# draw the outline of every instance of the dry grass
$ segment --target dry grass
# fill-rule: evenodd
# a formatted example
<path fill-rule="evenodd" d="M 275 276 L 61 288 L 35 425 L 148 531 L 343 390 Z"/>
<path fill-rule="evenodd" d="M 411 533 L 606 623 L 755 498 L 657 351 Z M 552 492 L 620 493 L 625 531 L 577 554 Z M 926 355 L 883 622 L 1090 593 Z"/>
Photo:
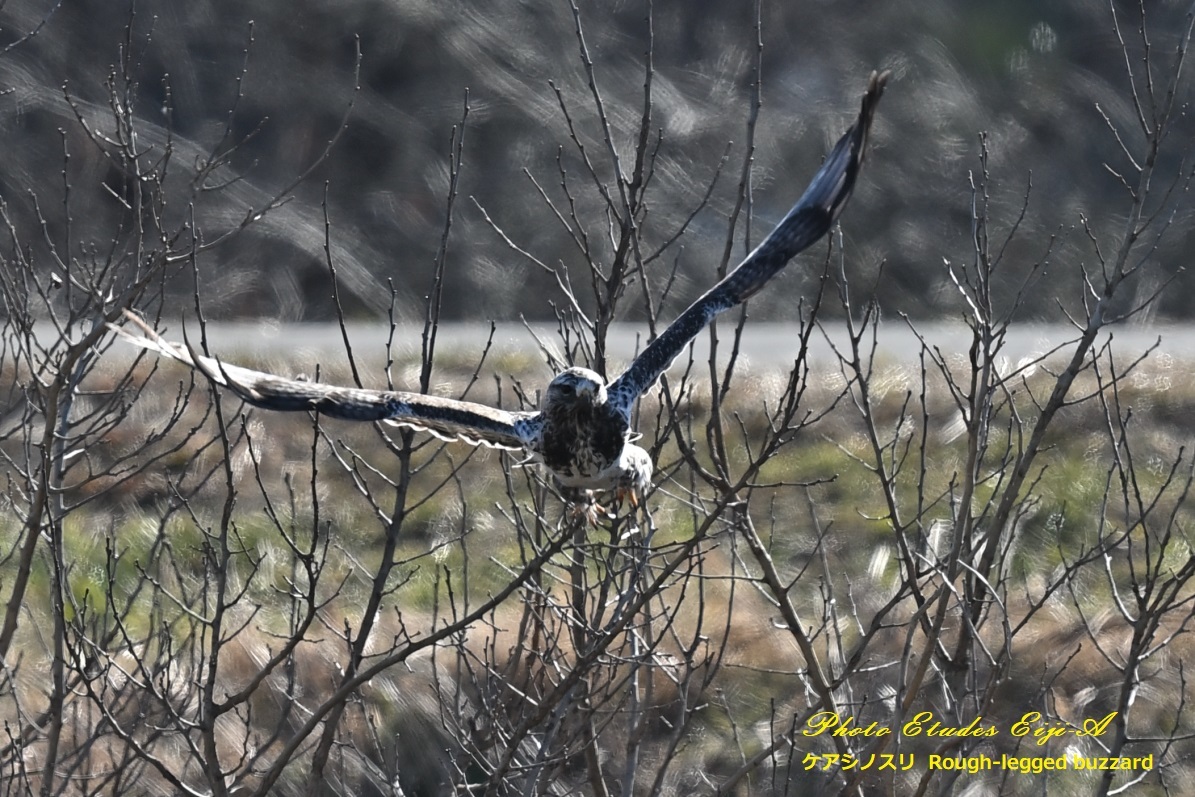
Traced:
<path fill-rule="evenodd" d="M 105 771 L 127 794 L 169 791 L 159 772 L 139 764 L 110 724 L 166 729 L 170 713 L 193 714 L 195 693 L 208 665 L 193 622 L 143 588 L 146 572 L 169 593 L 204 595 L 205 525 L 216 522 L 228 497 L 220 479 L 199 479 L 220 465 L 222 454 L 203 385 L 192 386 L 184 369 L 164 365 L 127 418 L 87 455 L 98 474 L 146 443 L 188 388 L 179 429 L 200 428 L 149 471 L 87 482 L 65 531 L 72 586 L 78 605 L 102 618 L 124 599 L 145 604 L 127 616 L 129 638 L 152 640 L 136 656 L 161 663 L 159 677 L 179 687 L 148 700 L 130 651 L 116 652 L 101 678 L 78 690 L 67 708 L 69 762 L 83 783 L 99 783 Z M 353 627 L 382 551 L 383 525 L 363 491 L 384 497 L 398 477 L 392 431 L 332 421 L 317 429 L 308 416 L 249 412 L 234 421 L 235 538 L 247 553 L 232 581 L 246 592 L 217 672 L 220 689 L 230 695 L 248 683 L 289 631 L 287 585 L 295 575 L 267 507 L 284 527 L 309 527 L 316 505 L 332 536 L 324 576 L 329 600 L 286 671 L 277 671 L 257 688 L 241 713 L 223 716 L 221 760 L 231 767 L 249 749 L 265 767 L 336 683 L 345 629 Z M 716 530 L 699 549 L 700 573 L 661 590 L 650 613 L 668 632 L 656 645 L 642 690 L 654 719 L 645 749 L 645 767 L 672 755 L 674 771 L 726 777 L 805 709 L 805 660 L 777 623 L 774 600 L 749 580 L 732 529 Z M 1008 616 L 1026 618 L 986 722 L 1005 728 L 1044 699 L 1061 718 L 1075 722 L 1113 710 L 1119 673 L 1108 662 L 1121 654 L 1133 630 L 1116 621 L 1107 592 L 1090 579 L 1042 600 L 1042 586 L 1076 547 L 1091 546 L 1097 522 L 1118 523 L 1123 509 L 1102 504 L 1110 456 L 1106 420 L 1091 402 L 1067 412 L 1050 441 L 1054 449 L 1037 485 L 1040 501 L 1016 532 L 1013 578 L 1001 595 Z M 385 789 L 379 772 L 401 770 L 408 793 L 431 793 L 470 768 L 453 736 L 463 715 L 478 730 L 488 707 L 511 707 L 547 694 L 575 654 L 566 624 L 569 557 L 560 557 L 545 570 L 539 651 L 526 635 L 526 605 L 513 600 L 438 654 L 429 648 L 372 680 L 342 718 L 338 770 L 347 789 Z M 858 458 L 867 456 L 863 429 L 848 402 L 842 402 L 766 464 L 759 481 L 786 484 L 757 488 L 751 502 L 777 563 L 798 578 L 789 597 L 802 612 L 822 623 L 828 586 L 851 611 L 843 617 L 869 618 L 900 575 L 874 482 Z M 390 594 L 372 637 L 382 649 L 396 639 L 417 639 L 500 588 L 526 550 L 509 523 L 506 474 L 519 472 L 508 456 L 420 439 Z M 1168 360 L 1149 364 L 1126 382 L 1120 401 L 1133 406 L 1140 479 L 1160 484 L 1184 437 L 1183 421 L 1195 406 L 1191 365 Z M 928 495 L 945 494 L 963 456 L 952 407 L 935 384 L 923 423 L 897 433 L 929 437 Z M 1192 642 L 1180 633 L 1151 672 L 1136 712 L 1142 726 L 1172 724 L 1186 684 L 1168 662 L 1186 660 Z M 767 414 L 785 381 L 774 373 L 747 373 L 727 412 L 741 421 L 732 450 L 743 451 L 766 430 Z M 21 625 L 25 658 L 15 670 L 17 701 L 5 702 L 5 720 L 16 728 L 15 704 L 36 715 L 46 710 L 44 620 Z M 652 501 L 658 554 L 692 533 L 695 506 L 679 482 L 662 481 Z M 912 604 L 890 617 L 891 629 L 870 640 L 864 665 L 881 666 L 872 700 L 885 701 L 882 670 L 919 636 L 907 636 Z M 881 416 L 898 425 L 907 396 L 920 390 L 917 372 L 891 364 L 872 376 Z M 175 732 L 132 732 L 184 780 L 192 780 L 190 759 Z M 611 691 L 602 744 L 617 750 L 623 697 L 616 696 L 627 670 L 614 657 L 601 672 Z M 853 621 L 815 635 L 832 666 L 864 631 Z M 590 564 L 595 585 L 621 555 L 594 528 Z M 24 609 L 33 619 L 50 617 L 48 570 L 42 566 Z M 843 385 L 829 376 L 815 382 L 804 399 L 811 408 L 835 404 Z M 457 395 L 472 371 L 465 362 L 437 373 L 445 395 Z M 698 391 L 682 408 L 692 429 L 704 427 L 708 405 Z M 679 753 L 668 748 L 669 729 L 701 705 Z M 1017 411 L 1028 414 L 1043 370 L 1025 380 Z M 524 362 L 497 364 L 523 385 L 538 382 Z M 362 484 L 330 452 L 372 464 Z M 654 396 L 643 401 L 644 437 L 653 440 Z M 1007 641 L 994 624 L 985 631 L 984 644 L 997 650 Z M 96 694 L 123 712 L 103 719 L 95 711 Z M 101 369 L 88 387 L 102 392 L 115 386 Z M 1024 754 L 1024 743 L 1005 736 L 999 748 Z M 486 385 L 474 398 L 514 400 Z M 679 454 L 666 444 L 659 455 L 664 470 Z M 1194 507 L 1173 506 L 1185 529 Z M 40 747 L 32 743 L 25 759 L 36 770 Z M 700 676 L 682 682 L 679 672 L 695 663 Z M 670 780 L 674 788 L 697 787 L 698 778 Z M 452 609 L 445 606 L 446 583 L 454 573 Z M 293 764 L 293 784 L 301 783 L 302 755 Z M 0 524 L 7 549 L 15 527 Z M 516 501 L 529 499 L 516 477 Z M 349 374 L 332 372 L 324 380 L 345 381 Z"/>

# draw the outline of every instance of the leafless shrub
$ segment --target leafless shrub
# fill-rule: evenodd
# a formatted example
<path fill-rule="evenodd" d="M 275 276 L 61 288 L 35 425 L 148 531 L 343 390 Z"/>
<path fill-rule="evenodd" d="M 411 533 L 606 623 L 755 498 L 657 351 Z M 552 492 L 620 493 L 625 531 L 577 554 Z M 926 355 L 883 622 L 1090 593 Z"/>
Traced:
<path fill-rule="evenodd" d="M 1063 791 L 1106 794 L 1143 784 L 1170 790 L 1189 778 L 1191 723 L 1185 667 L 1195 564 L 1188 532 L 1194 471 L 1187 449 L 1139 432 L 1147 357 L 1124 360 L 1106 329 L 1146 311 L 1166 280 L 1141 281 L 1187 192 L 1192 166 L 1170 129 L 1191 93 L 1183 71 L 1191 28 L 1176 33 L 1160 55 L 1142 12 L 1134 35 L 1114 16 L 1126 62 L 1133 131 L 1106 117 L 1125 164 L 1108 166 L 1127 203 L 1120 228 L 1084 217 L 1075 231 L 1086 260 L 1059 259 L 1057 238 L 1022 243 L 1022 220 L 1034 212 L 1029 186 L 1011 217 L 993 210 L 1005 194 L 982 136 L 972 190 L 970 250 L 945 264 L 970 336 L 955 352 L 923 343 L 914 367 L 879 362 L 877 344 L 887 328 L 876 305 L 855 303 L 841 240 L 824 251 L 793 310 L 792 369 L 773 379 L 742 364 L 745 312 L 709 330 L 710 360 L 678 363 L 639 408 L 642 442 L 658 465 L 656 486 L 640 507 L 594 518 L 568 507 L 544 473 L 512 458 L 391 429 L 249 413 L 209 385 L 113 351 L 105 328 L 131 307 L 161 321 L 164 283 L 180 273 L 195 280 L 195 314 L 204 318 L 203 257 L 282 205 L 293 186 L 244 208 L 236 204 L 233 125 L 198 158 L 165 127 L 146 126 L 136 101 L 138 28 L 131 23 L 103 110 L 64 95 L 77 120 L 64 139 L 62 185 L 0 207 L 8 239 L 0 269 L 5 314 L 0 362 L 7 412 L 0 428 L 6 519 L 1 523 L 0 794 L 845 794 Z M 720 275 L 752 244 L 752 165 L 763 100 L 763 39 L 757 21 L 745 147 L 728 149 L 686 216 L 653 216 L 663 139 L 655 127 L 654 29 L 648 5 L 641 103 L 631 110 L 610 100 L 578 6 L 572 5 L 580 75 L 554 89 L 565 142 L 554 175 L 527 174 L 550 219 L 574 246 L 577 264 L 550 263 L 505 229 L 502 210 L 476 203 L 500 245 L 556 281 L 558 340 L 540 342 L 548 367 L 582 362 L 606 374 L 609 324 L 634 307 L 655 335 L 678 277 L 686 234 L 738 158 Z M 535 404 L 533 365 L 488 383 L 486 358 L 454 371 L 436 356 L 443 287 L 449 281 L 471 99 L 448 143 L 443 219 L 418 361 L 402 363 L 388 344 L 385 382 L 402 366 L 426 393 L 440 384 L 508 406 Z M 1012 364 L 1003 348 L 1026 298 L 1058 271 L 1077 271 L 1087 293 L 1058 299 L 1076 330 L 1071 343 Z M 1028 777 L 1004 768 L 968 774 L 927 761 L 998 756 L 1152 757 L 1152 766 Z M 107 164 L 111 241 L 77 241 L 69 224 L 81 177 L 72 167 L 78 145 Z M 318 377 L 367 383 L 339 306 L 334 224 L 326 218 L 328 278 L 341 321 L 347 367 Z M 813 364 L 809 348 L 823 334 L 836 347 L 832 371 Z M 996 734 L 931 734 L 932 723 Z M 1035 246 L 1038 260 L 1011 268 L 1008 259 Z M 830 721 L 867 733 L 812 732 Z"/>

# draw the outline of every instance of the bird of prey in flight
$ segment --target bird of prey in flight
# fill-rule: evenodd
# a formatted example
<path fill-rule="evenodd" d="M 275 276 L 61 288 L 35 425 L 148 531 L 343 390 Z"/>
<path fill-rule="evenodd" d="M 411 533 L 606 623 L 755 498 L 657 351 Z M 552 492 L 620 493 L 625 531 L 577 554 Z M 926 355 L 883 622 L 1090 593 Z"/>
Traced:
<path fill-rule="evenodd" d="M 132 312 L 125 315 L 142 330 L 139 336 L 113 326 L 118 334 L 145 348 L 187 364 L 249 404 L 269 410 L 312 411 L 335 418 L 358 421 L 384 421 L 425 431 L 442 438 L 526 452 L 544 465 L 567 491 L 612 490 L 636 502 L 650 484 L 653 466 L 647 451 L 630 443 L 632 407 L 700 331 L 716 316 L 753 296 L 796 255 L 828 233 L 850 197 L 862 163 L 871 124 L 889 73 L 872 74 L 857 121 L 839 140 L 798 201 L 771 233 L 728 275 L 697 300 L 643 350 L 622 374 L 608 384 L 596 371 L 574 366 L 558 374 L 549 384 L 537 411 L 511 412 L 475 403 L 407 392 L 349 388 L 291 379 L 236 366 L 196 353 L 191 347 L 165 341 Z"/>

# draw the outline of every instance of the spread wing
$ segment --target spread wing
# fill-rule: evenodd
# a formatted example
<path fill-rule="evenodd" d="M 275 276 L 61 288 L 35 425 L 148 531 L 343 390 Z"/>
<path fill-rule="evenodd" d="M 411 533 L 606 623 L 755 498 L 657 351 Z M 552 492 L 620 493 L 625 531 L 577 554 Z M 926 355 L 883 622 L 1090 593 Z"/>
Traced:
<path fill-rule="evenodd" d="M 413 393 L 339 387 L 315 382 L 289 379 L 229 364 L 199 354 L 189 347 L 164 340 L 138 316 L 126 311 L 125 316 L 143 332 L 140 337 L 114 325 L 109 325 L 119 336 L 134 344 L 188 365 L 204 374 L 210 380 L 229 389 L 247 403 L 269 410 L 290 411 L 313 411 L 335 418 L 358 421 L 384 421 L 429 432 L 440 438 L 499 448 L 536 450 L 541 419 L 537 412 L 514 413 L 475 403 Z"/>
<path fill-rule="evenodd" d="M 657 380 L 689 343 L 716 315 L 737 305 L 756 293 L 797 254 L 817 241 L 831 228 L 851 195 L 863 159 L 869 131 L 878 102 L 890 73 L 872 73 L 857 121 L 839 140 L 799 200 L 772 232 L 727 276 L 686 310 L 654 340 L 650 343 L 621 376 L 609 386 L 609 399 L 628 419 L 634 401 Z"/>

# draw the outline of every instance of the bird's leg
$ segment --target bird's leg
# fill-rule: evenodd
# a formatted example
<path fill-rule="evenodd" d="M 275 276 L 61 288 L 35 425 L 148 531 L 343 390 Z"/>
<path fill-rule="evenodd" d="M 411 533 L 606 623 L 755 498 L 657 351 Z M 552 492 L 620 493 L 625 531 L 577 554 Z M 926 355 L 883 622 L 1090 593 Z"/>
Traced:
<path fill-rule="evenodd" d="M 607 501 L 596 505 L 596 509 L 609 524 L 612 535 L 612 542 L 616 544 L 620 539 L 624 539 L 638 530 L 638 524 L 635 519 L 641 507 L 646 508 L 641 502 L 638 492 L 634 486 L 617 486 L 610 494 Z M 627 525 L 627 529 L 624 533 L 618 530 Z M 628 504 L 630 508 L 629 511 L 623 511 Z"/>
<path fill-rule="evenodd" d="M 562 496 L 569 505 L 575 519 L 585 518 L 591 525 L 596 526 L 599 514 L 604 514 L 605 510 L 599 505 L 595 499 L 593 491 L 585 488 L 569 487 L 557 484 Z"/>
<path fill-rule="evenodd" d="M 620 506 L 625 501 L 629 503 L 633 510 L 637 510 L 640 505 L 640 501 L 638 491 L 632 486 L 619 486 L 615 492 L 615 505 Z"/>
<path fill-rule="evenodd" d="M 607 512 L 610 519 L 611 544 L 621 547 L 629 543 L 632 547 L 646 545 L 654 528 L 651 517 L 648 503 L 641 498 L 640 491 L 633 486 L 619 487 L 615 492 L 615 498 Z M 630 506 L 629 511 L 621 512 L 624 502 Z"/>
<path fill-rule="evenodd" d="M 585 517 L 591 526 L 598 526 L 600 520 L 615 520 L 625 505 L 630 504 L 632 516 L 640 507 L 641 501 L 638 491 L 632 486 L 624 485 L 614 489 L 610 500 L 602 502 L 594 490 L 558 485 L 562 496 L 572 509 L 575 518 Z"/>

